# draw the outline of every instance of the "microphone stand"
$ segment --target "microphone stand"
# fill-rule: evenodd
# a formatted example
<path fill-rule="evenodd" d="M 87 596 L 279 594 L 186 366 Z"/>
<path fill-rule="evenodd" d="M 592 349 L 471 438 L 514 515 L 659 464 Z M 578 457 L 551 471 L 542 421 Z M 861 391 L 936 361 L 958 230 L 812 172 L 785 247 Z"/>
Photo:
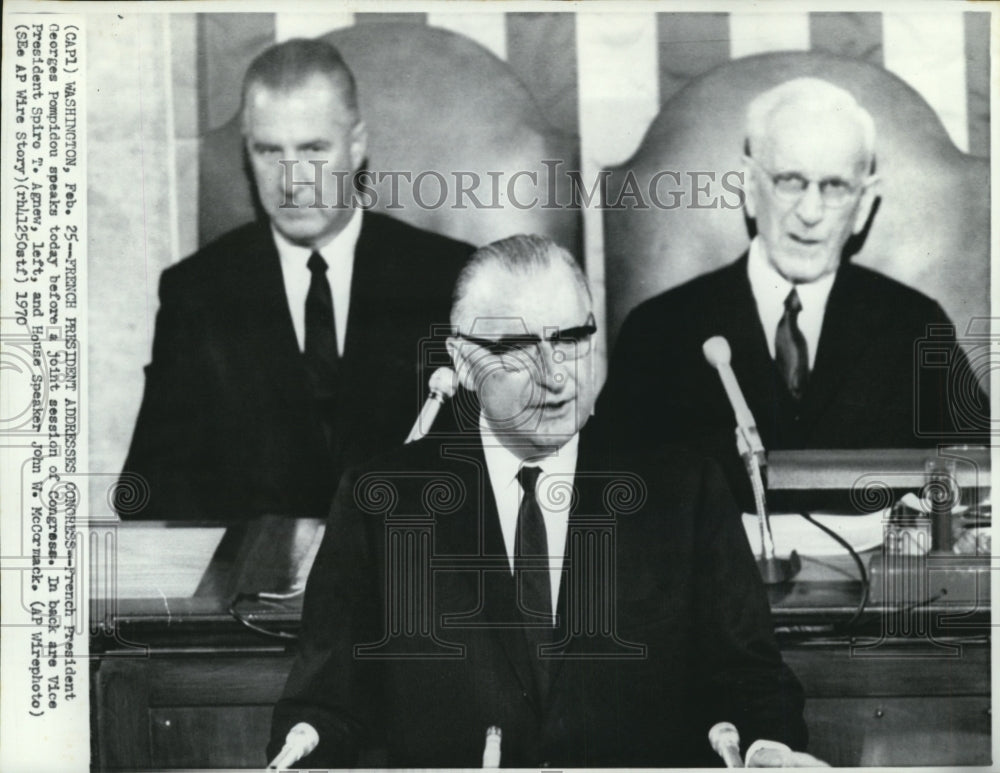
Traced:
<path fill-rule="evenodd" d="M 762 442 L 755 426 L 746 427 L 738 424 L 735 431 L 738 451 L 743 461 L 750 479 L 757 511 L 761 542 L 761 555 L 756 560 L 764 585 L 777 585 L 791 580 L 801 569 L 801 561 L 796 551 L 792 550 L 789 559 L 781 559 L 776 556 L 765 496 L 766 458 Z"/>

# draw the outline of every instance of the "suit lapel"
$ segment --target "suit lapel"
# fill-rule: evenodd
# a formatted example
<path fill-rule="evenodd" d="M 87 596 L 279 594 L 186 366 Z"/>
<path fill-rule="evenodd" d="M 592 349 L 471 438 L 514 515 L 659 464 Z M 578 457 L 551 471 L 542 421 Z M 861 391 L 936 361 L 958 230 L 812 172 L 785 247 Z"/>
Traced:
<path fill-rule="evenodd" d="M 338 426 L 340 437 L 346 442 L 357 442 L 366 429 L 362 416 L 353 408 L 372 404 L 372 390 L 384 395 L 383 379 L 407 379 L 415 366 L 417 357 L 408 320 L 409 310 L 399 303 L 400 293 L 394 288 L 402 273 L 396 268 L 395 253 L 399 246 L 389 233 L 388 219 L 366 211 L 362 213 L 362 224 L 355 250 L 346 331 L 340 369 Z M 402 409 L 398 405 L 382 407 L 391 414 Z M 413 287 L 408 287 L 403 294 L 404 298 L 413 296 Z M 405 429 L 400 428 L 400 439 L 405 436 Z"/>
<path fill-rule="evenodd" d="M 730 343 L 732 354 L 732 366 L 749 406 L 769 406 L 773 404 L 773 369 L 766 336 L 761 323 L 747 273 L 747 253 L 728 267 L 721 279 L 719 303 L 713 305 L 720 312 L 716 324 Z M 759 425 L 767 420 L 765 416 L 754 416 Z"/>
<path fill-rule="evenodd" d="M 549 662 L 549 698 L 557 688 L 563 665 L 566 659 L 573 657 L 576 642 L 580 639 L 572 635 L 580 621 L 571 620 L 570 603 L 577 607 L 592 601 L 586 593 L 584 598 L 570 599 L 570 587 L 575 573 L 572 568 L 574 562 L 595 560 L 594 556 L 586 554 L 588 549 L 580 542 L 573 539 L 574 530 L 582 534 L 594 528 L 594 517 L 608 516 L 608 506 L 605 500 L 606 488 L 614 477 L 615 471 L 609 461 L 607 445 L 603 444 L 599 433 L 583 430 L 581 435 L 574 481 L 574 492 L 567 531 L 567 541 L 564 547 L 564 560 L 557 605 L 559 627 L 556 633 L 553 656 Z"/>
<path fill-rule="evenodd" d="M 362 223 L 355 249 L 346 335 L 343 356 L 346 361 L 353 362 L 364 356 L 372 346 L 397 345 L 400 331 L 405 329 L 396 318 L 411 314 L 411 309 L 404 304 L 415 301 L 420 304 L 422 299 L 414 297 L 413 276 L 399 260 L 400 245 L 393 235 L 397 225 L 389 218 L 367 211 L 362 213 Z M 384 331 L 385 340 L 372 342 L 371 335 L 372 329 Z"/>
<path fill-rule="evenodd" d="M 277 384 L 281 393 L 288 399 L 297 403 L 305 399 L 306 384 L 304 367 L 289 309 L 279 258 L 270 230 L 263 224 L 249 232 L 243 246 L 244 258 L 241 265 L 246 269 L 233 277 L 233 308 L 243 322 L 237 329 L 243 329 L 247 347 L 260 354 L 252 359 L 260 363 L 260 369 Z"/>
<path fill-rule="evenodd" d="M 378 245 L 378 231 L 372 226 L 372 216 L 365 211 L 362 215 L 362 223 L 356 246 L 353 264 L 347 327 L 345 338 L 343 357 L 345 361 L 360 352 L 364 347 L 363 334 L 364 324 L 357 324 L 369 311 L 373 304 L 378 304 L 378 260 L 380 256 Z"/>
<path fill-rule="evenodd" d="M 475 573 L 470 571 L 462 572 L 471 595 L 479 601 L 478 607 L 469 614 L 449 620 L 450 625 L 488 628 L 499 643 L 523 690 L 531 696 L 536 695 L 528 645 L 519 621 L 516 602 L 516 586 L 510 571 L 494 495 L 478 433 L 475 445 L 451 446 L 444 444 L 439 447 L 442 456 L 460 460 L 458 464 L 446 465 L 460 476 L 470 499 L 462 511 L 436 519 L 436 546 L 438 556 L 484 557 L 489 569 Z"/>
<path fill-rule="evenodd" d="M 879 309 L 859 298 L 855 287 L 853 267 L 846 263 L 840 270 L 832 288 L 827 304 L 813 370 L 803 400 L 803 414 L 808 427 L 838 393 L 845 377 L 854 367 L 862 351 L 870 344 L 872 337 L 881 327 L 878 321 Z"/>

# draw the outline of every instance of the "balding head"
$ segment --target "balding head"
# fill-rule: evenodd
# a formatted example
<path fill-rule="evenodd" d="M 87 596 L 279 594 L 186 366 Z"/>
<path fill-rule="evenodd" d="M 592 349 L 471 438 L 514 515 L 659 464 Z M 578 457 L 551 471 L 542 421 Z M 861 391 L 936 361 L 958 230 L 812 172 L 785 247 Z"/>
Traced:
<path fill-rule="evenodd" d="M 554 267 L 563 267 L 590 303 L 591 293 L 587 279 L 578 263 L 568 251 L 546 237 L 522 234 L 513 236 L 485 245 L 474 252 L 459 275 L 454 289 L 451 316 L 451 325 L 462 332 L 468 332 L 490 301 L 486 296 L 493 294 L 497 286 L 505 283 L 502 274 L 512 278 L 529 278 Z"/>

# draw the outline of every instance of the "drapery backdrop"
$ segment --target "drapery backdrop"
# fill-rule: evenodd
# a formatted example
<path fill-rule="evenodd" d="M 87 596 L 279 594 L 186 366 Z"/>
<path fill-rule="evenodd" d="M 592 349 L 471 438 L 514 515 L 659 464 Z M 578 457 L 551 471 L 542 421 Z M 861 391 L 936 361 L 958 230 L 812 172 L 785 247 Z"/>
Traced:
<path fill-rule="evenodd" d="M 499 4 L 485 4 L 481 12 L 375 13 L 106 14 L 89 27 L 90 69 L 88 77 L 90 295 L 91 467 L 108 485 L 121 468 L 143 388 L 142 366 L 148 361 L 157 305 L 156 290 L 160 270 L 198 248 L 215 205 L 199 181 L 211 149 L 205 138 L 231 121 L 239 106 L 239 84 L 249 59 L 272 42 L 301 36 L 314 37 L 349 27 L 389 22 L 441 28 L 470 39 L 503 62 L 535 101 L 540 119 L 569 141 L 583 180 L 592 182 L 602 169 L 622 164 L 634 154 L 661 106 L 692 80 L 733 59 L 771 51 L 814 50 L 855 58 L 889 70 L 916 90 L 937 114 L 957 149 L 976 157 L 989 158 L 989 15 L 983 12 L 931 10 L 925 13 L 705 13 L 580 11 L 540 13 L 505 12 Z M 596 290 L 600 324 L 605 327 L 605 231 L 601 209 L 592 206 L 579 212 L 581 257 Z M 91 517 L 109 513 L 103 484 L 91 488 Z"/>

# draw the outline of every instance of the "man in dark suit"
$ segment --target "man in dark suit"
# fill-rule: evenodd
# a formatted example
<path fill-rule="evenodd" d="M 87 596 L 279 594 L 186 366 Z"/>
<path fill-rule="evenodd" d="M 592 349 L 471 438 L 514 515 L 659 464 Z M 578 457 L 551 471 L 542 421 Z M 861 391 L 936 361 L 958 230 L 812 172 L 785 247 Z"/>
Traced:
<path fill-rule="evenodd" d="M 352 206 L 350 179 L 366 158 L 367 134 L 358 109 L 353 77 L 337 51 L 321 41 L 294 40 L 271 47 L 252 62 L 243 84 L 243 132 L 259 205 L 267 219 L 235 229 L 161 275 L 161 302 L 144 397 L 116 498 L 122 517 L 240 519 L 266 514 L 325 517 L 339 476 L 345 467 L 403 441 L 426 391 L 426 376 L 420 372 L 421 352 L 435 324 L 446 323 L 454 280 L 471 247 Z"/>
<path fill-rule="evenodd" d="M 850 238 L 864 230 L 876 198 L 875 131 L 871 117 L 847 92 L 819 79 L 803 78 L 784 83 L 756 98 L 749 107 L 745 164 L 745 211 L 757 227 L 748 252 L 734 263 L 658 295 L 630 312 L 618 338 L 598 414 L 618 442 L 630 448 L 670 439 L 709 453 L 723 463 L 731 485 L 745 505 L 751 502 L 749 485 L 736 451 L 733 414 L 717 374 L 702 355 L 702 343 L 717 334 L 729 339 L 733 367 L 767 449 L 919 447 L 945 442 L 966 443 L 986 442 L 988 406 L 942 308 L 923 294 L 844 258 Z M 925 359 L 921 351 L 933 350 L 933 359 Z"/>
<path fill-rule="evenodd" d="M 546 238 L 517 235 L 477 250 L 459 278 L 448 344 L 462 390 L 455 396 L 460 420 L 473 418 L 471 432 L 440 432 L 366 465 L 342 483 L 307 587 L 299 652 L 273 720 L 269 759 L 281 750 L 291 729 L 292 745 L 315 729 L 319 742 L 296 766 L 356 766 L 359 748 L 382 747 L 390 767 L 478 767 L 488 727 L 501 728 L 501 765 L 518 767 L 651 766 L 717 764 L 706 737 L 715 722 L 734 723 L 759 764 L 818 762 L 789 748 L 805 744 L 801 689 L 778 653 L 761 583 L 733 502 L 714 463 L 669 450 L 617 457 L 584 429 L 596 396 L 593 337 L 596 330 L 587 282 L 573 258 Z"/>

